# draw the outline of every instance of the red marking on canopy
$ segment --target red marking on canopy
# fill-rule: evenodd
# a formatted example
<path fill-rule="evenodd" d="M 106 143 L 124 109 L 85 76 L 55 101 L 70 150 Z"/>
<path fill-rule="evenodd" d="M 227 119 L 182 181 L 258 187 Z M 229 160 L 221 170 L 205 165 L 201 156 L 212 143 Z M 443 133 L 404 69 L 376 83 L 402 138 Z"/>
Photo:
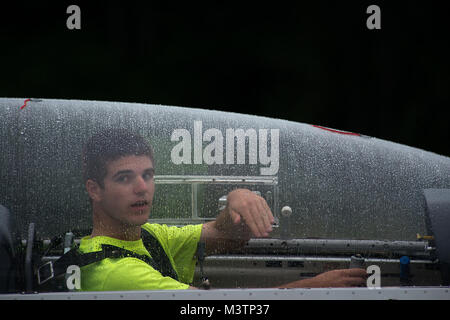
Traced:
<path fill-rule="evenodd" d="M 24 101 L 24 105 L 20 107 L 20 109 L 21 111 L 24 107 L 25 109 L 25 107 L 27 103 L 27 102 L 31 101 L 31 99 L 27 99 Z"/>
<path fill-rule="evenodd" d="M 316 125 L 311 125 L 314 127 L 328 131 L 335 133 L 346 135 L 359 136 L 361 136 L 361 134 L 357 133 L 342 131 L 332 129 Z"/>

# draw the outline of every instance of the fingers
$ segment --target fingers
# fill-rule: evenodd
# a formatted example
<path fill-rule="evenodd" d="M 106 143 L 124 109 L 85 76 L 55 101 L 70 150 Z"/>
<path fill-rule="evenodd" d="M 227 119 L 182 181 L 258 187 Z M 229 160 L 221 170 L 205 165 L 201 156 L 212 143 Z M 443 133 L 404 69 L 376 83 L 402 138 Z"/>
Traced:
<path fill-rule="evenodd" d="M 367 272 L 363 269 L 339 269 L 325 272 L 311 279 L 314 287 L 352 287 L 363 286 L 366 284 Z"/>
<path fill-rule="evenodd" d="M 258 208 L 258 204 L 253 204 L 249 206 L 242 208 L 239 213 L 242 217 L 243 222 L 248 226 L 253 236 L 258 237 L 264 237 L 268 236 L 268 235 L 265 229 L 263 219 Z"/>
<path fill-rule="evenodd" d="M 268 214 L 268 218 L 270 226 L 272 226 L 275 222 L 275 220 L 270 208 L 265 200 L 263 199 L 264 200 L 263 202 L 265 209 Z"/>
<path fill-rule="evenodd" d="M 272 231 L 273 216 L 271 211 L 266 202 L 265 199 L 259 196 L 255 195 L 255 205 L 251 207 L 250 211 L 252 215 L 251 217 L 255 222 L 258 229 L 259 234 L 255 232 L 255 236 L 260 237 L 268 237 L 270 232 Z"/>
<path fill-rule="evenodd" d="M 235 190 L 233 196 L 236 195 L 236 197 L 229 197 L 230 202 L 229 202 L 232 220 L 236 223 L 243 222 L 248 226 L 253 236 L 258 237 L 268 237 L 270 232 L 272 231 L 272 226 L 274 219 L 271 210 L 264 199 L 249 190 L 242 189 L 240 190 Z M 236 214 L 240 216 L 240 220 L 235 216 Z"/>
<path fill-rule="evenodd" d="M 365 269 L 359 268 L 353 268 L 351 269 L 341 269 L 339 270 L 343 275 L 351 277 L 367 277 L 367 273 Z"/>
<path fill-rule="evenodd" d="M 356 268 L 354 269 L 347 269 L 337 270 L 339 271 L 342 282 L 342 286 L 347 287 L 365 286 L 366 285 L 367 273 L 365 269 Z"/>
<path fill-rule="evenodd" d="M 272 213 L 265 199 L 260 197 L 260 211 L 262 214 L 264 223 L 264 227 L 268 230 L 272 231 L 272 225 L 274 222 L 274 218 Z"/>
<path fill-rule="evenodd" d="M 267 214 L 261 202 L 261 200 L 257 195 L 252 203 L 249 208 L 249 216 L 246 217 L 246 222 L 250 223 L 255 225 L 254 235 L 257 237 L 267 237 L 269 230 L 266 224 Z"/>
<path fill-rule="evenodd" d="M 237 225 L 237 224 L 241 223 L 241 216 L 236 211 L 230 210 L 230 214 L 233 224 Z"/>

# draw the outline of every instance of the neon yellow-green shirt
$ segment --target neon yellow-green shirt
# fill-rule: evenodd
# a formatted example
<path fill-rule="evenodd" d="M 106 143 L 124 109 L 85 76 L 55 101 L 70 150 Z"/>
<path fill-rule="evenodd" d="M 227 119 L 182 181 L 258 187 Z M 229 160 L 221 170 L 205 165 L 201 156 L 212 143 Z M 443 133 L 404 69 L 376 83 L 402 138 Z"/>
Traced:
<path fill-rule="evenodd" d="M 163 275 L 145 262 L 139 259 L 131 257 L 121 258 L 107 258 L 81 268 L 81 291 L 107 291 L 142 290 L 187 289 L 193 280 L 196 261 L 195 255 L 202 230 L 202 225 L 189 225 L 181 228 L 164 225 L 146 223 L 142 226 L 159 240 L 174 268 L 178 276 L 179 281 Z M 87 236 L 81 239 L 80 250 L 84 253 L 101 251 L 101 244 L 107 244 L 117 246 L 134 252 L 138 254 L 150 256 L 141 239 L 134 241 L 126 241 L 104 236 L 93 237 Z"/>

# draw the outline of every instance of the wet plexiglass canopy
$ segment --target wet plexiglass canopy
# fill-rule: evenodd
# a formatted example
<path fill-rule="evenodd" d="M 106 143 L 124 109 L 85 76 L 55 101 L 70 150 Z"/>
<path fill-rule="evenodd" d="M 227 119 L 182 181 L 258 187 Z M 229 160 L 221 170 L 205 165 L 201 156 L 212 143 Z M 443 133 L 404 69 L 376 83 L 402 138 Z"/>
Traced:
<path fill-rule="evenodd" d="M 154 148 L 157 189 L 151 219 L 179 220 L 183 222 L 213 218 L 218 214 L 219 199 L 237 186 L 260 192 L 270 205 L 274 214 L 280 218 L 282 207 L 289 206 L 292 210 L 289 220 L 289 237 L 300 238 L 373 239 L 414 240 L 417 233 L 426 234 L 422 190 L 428 188 L 450 188 L 450 158 L 370 137 L 346 134 L 305 124 L 254 116 L 169 106 L 93 101 L 50 100 L 32 101 L 23 109 L 24 99 L 1 99 L 0 104 L 1 119 L 1 202 L 13 212 L 22 231 L 28 222 L 35 222 L 39 234 L 50 236 L 72 229 L 84 229 L 89 227 L 91 218 L 88 198 L 82 181 L 81 154 L 82 146 L 91 135 L 106 128 L 124 128 L 142 134 Z"/>

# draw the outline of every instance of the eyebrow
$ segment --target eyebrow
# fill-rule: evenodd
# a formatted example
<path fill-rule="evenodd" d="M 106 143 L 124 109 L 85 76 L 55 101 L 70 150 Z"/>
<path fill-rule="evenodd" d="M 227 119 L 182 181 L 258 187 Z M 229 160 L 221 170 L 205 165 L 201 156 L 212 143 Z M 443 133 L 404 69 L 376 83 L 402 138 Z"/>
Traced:
<path fill-rule="evenodd" d="M 112 176 L 112 178 L 114 178 L 120 175 L 125 174 L 134 174 L 134 171 L 132 170 L 126 169 L 128 170 L 123 170 L 119 171 Z M 144 170 L 144 173 L 154 173 L 154 168 L 149 168 Z"/>

